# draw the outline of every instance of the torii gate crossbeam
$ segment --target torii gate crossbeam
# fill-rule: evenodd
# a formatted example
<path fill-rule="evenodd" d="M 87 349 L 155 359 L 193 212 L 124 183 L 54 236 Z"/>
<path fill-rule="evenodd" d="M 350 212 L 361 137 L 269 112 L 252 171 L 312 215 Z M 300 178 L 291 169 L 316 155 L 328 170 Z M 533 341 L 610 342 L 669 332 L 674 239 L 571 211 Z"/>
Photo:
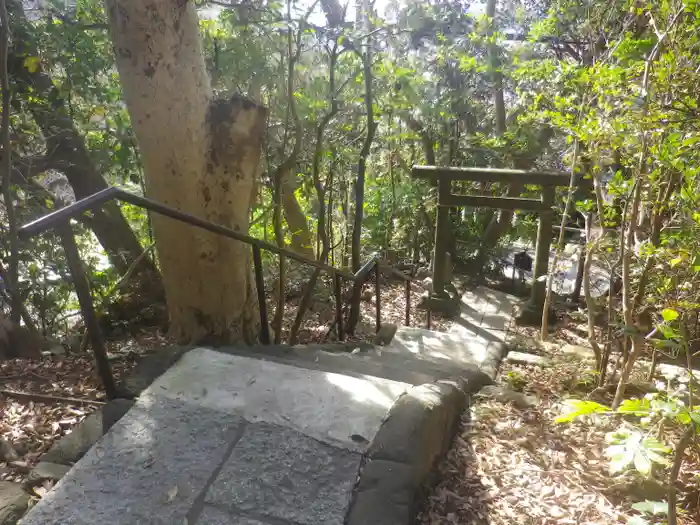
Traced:
<path fill-rule="evenodd" d="M 433 293 L 436 298 L 445 297 L 445 266 L 448 247 L 449 208 L 461 206 L 486 207 L 499 209 L 535 211 L 539 213 L 534 270 L 530 299 L 519 315 L 519 321 L 525 324 L 538 324 L 543 311 L 546 288 L 546 281 L 540 278 L 547 274 L 553 231 L 555 188 L 559 186 L 568 186 L 570 182 L 570 174 L 565 172 L 554 172 L 485 168 L 469 168 L 422 166 L 413 166 L 412 173 L 413 178 L 426 179 L 438 186 L 438 205 L 435 234 L 433 273 Z M 539 199 L 519 197 L 507 197 L 472 195 L 457 195 L 452 193 L 452 181 L 465 180 L 480 182 L 518 183 L 541 186 L 541 194 Z M 590 181 L 579 175 L 575 183 L 580 189 L 589 186 Z"/>

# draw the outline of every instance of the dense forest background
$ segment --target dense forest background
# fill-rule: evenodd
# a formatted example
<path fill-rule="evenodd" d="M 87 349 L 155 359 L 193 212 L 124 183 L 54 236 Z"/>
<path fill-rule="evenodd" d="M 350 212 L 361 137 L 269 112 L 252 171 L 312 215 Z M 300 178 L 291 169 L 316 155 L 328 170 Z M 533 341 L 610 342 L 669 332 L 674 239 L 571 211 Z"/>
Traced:
<path fill-rule="evenodd" d="M 436 187 L 410 177 L 412 165 L 512 168 L 584 174 L 593 184 L 593 192 L 557 189 L 557 216 L 568 225 L 575 206 L 584 239 L 582 296 L 573 299 L 596 359 L 595 389 L 613 385 L 609 405 L 675 422 L 666 439 L 678 438 L 687 448 L 700 421 L 691 390 L 664 397 L 664 405 L 624 399 L 637 360 L 653 356 L 650 378 L 660 357 L 677 360 L 691 370 L 697 349 L 700 295 L 700 187 L 698 180 L 700 129 L 700 1 L 587 0 L 387 1 L 262 1 L 132 2 L 117 0 L 38 1 L 2 0 L 2 195 L 0 251 L 3 309 L 3 353 L 8 357 L 35 355 L 60 342 L 76 352 L 87 344 L 72 280 L 63 249 L 53 234 L 20 240 L 17 227 L 109 186 L 118 186 L 327 264 L 357 271 L 371 252 L 392 263 L 430 264 L 435 236 Z M 148 214 L 136 206 L 111 204 L 82 216 L 73 229 L 104 331 L 156 325 L 183 341 L 254 342 L 259 330 L 250 249 Z M 451 210 L 452 251 L 464 271 L 479 276 L 499 248 L 516 240 L 534 245 L 537 217 L 530 213 L 464 208 Z M 282 340 L 283 305 L 292 285 L 331 287 L 324 277 L 263 252 L 276 340 Z M 538 187 L 460 182 L 458 191 L 482 195 L 539 196 Z M 627 462 L 646 474 L 665 462 L 666 445 L 638 439 L 647 446 L 643 461 L 628 453 Z M 593 266 L 609 276 L 608 294 L 592 294 L 590 279 Z M 580 403 L 573 415 L 602 412 L 601 405 Z M 283 332 L 295 340 L 299 325 Z"/>
<path fill-rule="evenodd" d="M 514 2 L 480 4 L 436 2 L 342 5 L 332 1 L 303 4 L 206 2 L 199 7 L 201 44 L 213 98 L 243 97 L 267 108 L 259 137 L 263 152 L 254 179 L 248 217 L 250 234 L 340 266 L 357 268 L 367 253 L 392 251 L 405 260 L 429 262 L 434 238 L 435 188 L 409 178 L 412 164 L 507 167 L 581 171 L 598 181 L 596 195 L 574 195 L 580 211 L 589 212 L 591 253 L 604 252 L 619 242 L 600 228 L 633 223 L 633 241 L 626 247 L 630 292 L 636 295 L 634 311 L 660 302 L 655 299 L 694 274 L 693 161 L 694 150 L 693 51 L 693 4 Z M 21 309 L 45 335 L 62 334 L 68 327 L 66 313 L 76 306 L 61 250 L 49 239 L 18 245 L 11 231 L 48 211 L 113 184 L 138 192 L 145 191 L 144 160 L 159 143 L 139 145 L 124 97 L 102 2 L 24 4 L 8 1 L 12 36 L 8 50 L 9 92 L 10 177 L 5 191 L 15 205 L 5 215 L 9 235 L 4 236 L 4 280 L 18 301 L 12 314 L 16 320 Z M 118 303 L 128 283 L 145 284 L 156 297 L 160 289 L 152 271 L 159 263 L 150 220 L 139 208 L 113 207 L 81 220 L 79 242 L 101 308 Z M 533 240 L 536 218 L 530 214 L 468 209 L 452 213 L 460 257 L 476 259 L 505 239 L 517 237 Z M 536 188 L 463 184 L 463 192 L 537 196 Z M 666 282 L 653 268 L 679 258 Z M 154 185 L 148 196 L 167 202 L 166 193 Z M 168 101 L 154 97 L 153 112 Z M 564 188 L 559 200 L 562 209 L 567 196 Z M 175 119 L 154 126 L 179 125 Z M 616 264 L 620 278 L 626 264 Z"/>

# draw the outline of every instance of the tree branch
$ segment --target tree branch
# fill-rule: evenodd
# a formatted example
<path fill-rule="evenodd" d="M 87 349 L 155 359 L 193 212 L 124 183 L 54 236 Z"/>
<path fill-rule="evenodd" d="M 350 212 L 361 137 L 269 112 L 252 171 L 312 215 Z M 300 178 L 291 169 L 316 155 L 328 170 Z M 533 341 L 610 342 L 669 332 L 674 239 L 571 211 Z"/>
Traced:
<path fill-rule="evenodd" d="M 10 255 L 8 260 L 7 281 L 7 287 L 15 292 L 11 296 L 11 322 L 19 323 L 21 316 L 21 300 L 18 293 L 19 239 L 17 233 L 17 220 L 15 212 L 11 185 L 12 173 L 13 173 L 10 134 L 11 95 L 9 82 L 8 65 L 10 34 L 8 9 L 6 0 L 0 0 L 0 88 L 2 92 L 2 123 L 0 129 L 0 140 L 3 149 L 2 164 L 0 169 L 2 174 L 2 194 L 7 217 L 10 249 Z"/>

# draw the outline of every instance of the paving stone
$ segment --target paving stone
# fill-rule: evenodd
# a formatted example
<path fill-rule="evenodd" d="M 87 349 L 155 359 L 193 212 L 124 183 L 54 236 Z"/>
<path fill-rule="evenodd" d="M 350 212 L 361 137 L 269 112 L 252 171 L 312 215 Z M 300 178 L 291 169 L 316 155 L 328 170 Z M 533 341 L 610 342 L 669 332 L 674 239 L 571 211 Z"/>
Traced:
<path fill-rule="evenodd" d="M 592 348 L 580 345 L 566 344 L 561 348 L 560 353 L 565 357 L 571 357 L 582 360 L 595 360 L 595 355 Z"/>
<path fill-rule="evenodd" d="M 199 517 L 196 522 L 196 525 L 272 525 L 268 522 L 258 521 L 260 520 L 245 517 L 237 516 L 209 505 L 205 505 Z M 278 525 L 279 523 L 273 524 Z"/>
<path fill-rule="evenodd" d="M 408 354 L 424 359 L 453 364 L 457 367 L 461 365 L 473 365 L 477 366 L 485 359 L 488 341 L 480 337 L 433 331 L 415 327 L 403 327 L 398 330 L 392 343 L 387 347 L 387 351 Z"/>
<path fill-rule="evenodd" d="M 342 525 L 357 476 L 361 454 L 329 446 L 290 429 L 266 423 L 248 424 L 243 436 L 224 465 L 208 492 L 205 501 L 233 511 L 255 512 L 264 516 L 285 520 L 302 525 Z"/>
<path fill-rule="evenodd" d="M 514 351 L 510 351 L 505 358 L 506 361 L 519 364 L 531 365 L 540 366 L 548 366 L 552 364 L 551 359 L 545 356 L 541 356 L 533 354 L 526 353 Z"/>
<path fill-rule="evenodd" d="M 155 396 L 148 396 L 139 400 L 132 410 L 70 470 L 51 492 L 29 512 L 22 525 L 92 525 L 106 523 L 113 525 L 170 525 L 183 523 L 190 508 L 224 458 L 231 445 L 242 433 L 245 423 L 241 418 L 201 407 L 187 405 Z"/>
<path fill-rule="evenodd" d="M 372 376 L 352 377 L 347 375 L 306 369 L 267 361 L 226 354 L 203 348 L 197 348 L 184 355 L 179 362 L 154 382 L 146 392 L 244 417 L 250 422 L 264 422 L 291 427 L 304 434 L 332 445 L 360 451 L 367 448 L 350 439 L 353 434 L 360 434 L 371 440 L 394 401 L 408 388 L 406 384 Z"/>
<path fill-rule="evenodd" d="M 508 330 L 512 321 L 512 313 L 501 311 L 494 313 L 486 313 L 482 319 L 481 324 L 482 327 L 488 327 L 489 330 L 506 331 Z"/>
<path fill-rule="evenodd" d="M 510 403 L 515 407 L 519 409 L 525 409 L 537 407 L 538 401 L 536 397 L 527 395 L 499 385 L 488 385 L 483 387 L 478 394 L 481 397 L 490 398 L 500 403 Z"/>
<path fill-rule="evenodd" d="M 40 461 L 32 470 L 29 474 L 27 481 L 27 485 L 32 486 L 40 484 L 46 480 L 58 481 L 70 470 L 70 466 L 53 463 L 44 461 Z"/>
<path fill-rule="evenodd" d="M 133 405 L 133 401 L 122 399 L 116 399 L 109 402 L 99 410 L 89 415 L 69 434 L 61 439 L 45 454 L 41 457 L 41 461 L 71 466 L 79 460 L 120 418 L 124 416 Z"/>
<path fill-rule="evenodd" d="M 15 525 L 19 519 L 23 516 L 27 509 L 30 497 L 22 488 L 20 484 L 16 483 L 2 481 L 0 484 L 0 525 Z"/>

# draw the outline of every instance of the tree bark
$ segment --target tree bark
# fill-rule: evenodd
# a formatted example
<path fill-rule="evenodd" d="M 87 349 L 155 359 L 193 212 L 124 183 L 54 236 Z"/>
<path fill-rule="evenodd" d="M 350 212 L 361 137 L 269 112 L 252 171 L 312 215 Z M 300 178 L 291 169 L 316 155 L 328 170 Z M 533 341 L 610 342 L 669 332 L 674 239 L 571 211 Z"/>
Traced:
<path fill-rule="evenodd" d="M 10 33 L 8 12 L 6 0 L 0 0 L 0 87 L 2 91 L 2 123 L 0 127 L 0 140 L 2 144 L 3 154 L 0 170 L 2 178 L 2 193 L 7 220 L 7 231 L 10 247 L 8 271 L 5 280 L 7 288 L 12 291 L 9 295 L 10 299 L 10 319 L 15 323 L 19 323 L 21 316 L 21 300 L 18 293 L 19 269 L 19 241 L 17 233 L 17 221 L 14 204 L 14 200 L 11 183 L 12 175 L 12 152 L 10 136 L 10 113 L 11 95 L 7 63 Z"/>
<path fill-rule="evenodd" d="M 351 259 L 353 272 L 358 271 L 362 264 L 361 259 L 361 241 L 362 225 L 364 218 L 364 191 L 367 162 L 374 137 L 376 125 L 374 118 L 372 84 L 373 80 L 372 71 L 372 38 L 367 37 L 363 46 L 363 53 L 358 53 L 363 63 L 363 71 L 365 90 L 364 94 L 367 124 L 366 129 L 366 135 L 359 156 L 356 181 L 354 187 L 354 215 L 351 250 Z M 359 319 L 360 309 L 360 288 L 355 286 L 351 302 L 350 314 L 348 322 L 348 332 L 353 333 Z M 369 0 L 363 0 L 361 14 L 362 25 L 368 35 L 371 29 L 370 14 L 370 4 Z"/>
<path fill-rule="evenodd" d="M 14 79 L 19 93 L 25 92 L 27 107 L 37 125 L 41 130 L 46 142 L 47 155 L 45 169 L 52 168 L 65 174 L 78 199 L 86 197 L 107 187 L 107 183 L 98 171 L 52 79 L 41 67 L 31 71 L 23 64 L 26 56 L 38 56 L 38 51 L 21 4 L 18 0 L 9 0 L 8 7 L 12 18 L 15 37 L 8 59 L 8 67 Z M 96 210 L 87 224 L 94 232 L 112 264 L 119 273 L 125 273 L 144 250 L 115 203 L 108 203 L 100 210 Z M 143 258 L 138 272 L 145 272 L 149 284 L 159 288 L 159 281 L 155 267 L 151 259 Z"/>
<path fill-rule="evenodd" d="M 293 250 L 301 255 L 311 259 L 315 259 L 313 248 L 313 243 L 306 216 L 301 209 L 294 193 L 296 188 L 291 179 L 292 175 L 291 170 L 282 174 L 281 187 L 281 203 L 291 238 L 290 245 Z"/>
<path fill-rule="evenodd" d="M 488 48 L 489 66 L 491 70 L 495 115 L 495 127 L 497 136 L 502 136 L 506 131 L 506 117 L 503 86 L 503 80 L 500 68 L 501 66 L 498 48 L 496 42 L 490 42 Z M 487 0 L 486 15 L 489 19 L 489 25 L 488 36 L 490 39 L 494 36 L 496 25 L 495 21 L 497 0 Z"/>
<path fill-rule="evenodd" d="M 214 99 L 202 51 L 195 5 L 185 0 L 106 0 L 106 8 L 125 99 L 144 162 L 147 195 L 164 204 L 213 222 L 244 232 L 248 232 L 250 210 L 259 169 L 262 138 L 267 111 L 251 101 L 235 96 L 228 100 Z M 259 323 L 254 282 L 251 275 L 251 249 L 247 245 L 154 215 L 153 225 L 168 305 L 172 334 L 181 340 L 216 343 L 254 342 L 257 338 Z"/>

